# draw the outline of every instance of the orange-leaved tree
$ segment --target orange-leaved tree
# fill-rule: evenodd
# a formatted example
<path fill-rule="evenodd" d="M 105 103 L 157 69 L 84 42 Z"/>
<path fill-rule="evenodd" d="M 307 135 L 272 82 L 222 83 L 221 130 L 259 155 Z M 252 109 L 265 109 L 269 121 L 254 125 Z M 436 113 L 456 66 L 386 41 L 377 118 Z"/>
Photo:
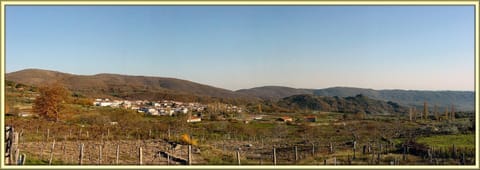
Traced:
<path fill-rule="evenodd" d="M 64 86 L 59 83 L 53 83 L 53 84 L 45 86 L 39 88 L 39 93 L 40 93 L 38 97 L 36 97 L 33 108 L 34 111 L 39 114 L 43 117 L 49 120 L 59 121 L 59 116 L 61 111 L 64 107 L 64 105 L 68 99 L 70 95 L 70 93 Z"/>

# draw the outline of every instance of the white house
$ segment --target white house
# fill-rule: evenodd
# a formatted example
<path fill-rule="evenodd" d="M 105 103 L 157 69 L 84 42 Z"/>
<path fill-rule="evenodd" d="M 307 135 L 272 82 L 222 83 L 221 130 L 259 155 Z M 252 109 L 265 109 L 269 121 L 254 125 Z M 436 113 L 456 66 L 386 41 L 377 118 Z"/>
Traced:
<path fill-rule="evenodd" d="M 149 108 L 147 112 L 149 114 L 154 116 L 159 115 L 159 114 L 158 110 L 153 108 Z"/>
<path fill-rule="evenodd" d="M 188 108 L 182 108 L 181 107 L 180 112 L 185 114 L 188 113 Z"/>
<path fill-rule="evenodd" d="M 176 111 L 169 109 L 171 110 L 167 110 L 166 113 L 170 116 L 172 116 L 175 112 Z"/>
<path fill-rule="evenodd" d="M 102 102 L 101 101 L 100 106 L 110 106 L 113 104 L 110 102 Z"/>
<path fill-rule="evenodd" d="M 199 117 L 192 117 L 186 120 L 188 121 L 186 122 L 190 123 L 197 122 L 201 122 L 201 118 Z"/>

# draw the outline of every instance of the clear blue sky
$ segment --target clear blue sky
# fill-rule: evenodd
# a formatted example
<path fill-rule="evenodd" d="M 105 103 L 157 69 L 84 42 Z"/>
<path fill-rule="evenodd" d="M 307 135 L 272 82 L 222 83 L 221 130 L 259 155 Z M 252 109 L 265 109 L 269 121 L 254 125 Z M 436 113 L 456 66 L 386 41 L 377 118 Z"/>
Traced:
<path fill-rule="evenodd" d="M 38 68 L 84 75 L 103 73 L 173 77 L 233 90 L 269 85 L 276 85 L 300 88 L 323 88 L 337 86 L 346 86 L 379 89 L 456 90 L 474 90 L 474 6 L 264 6 L 6 6 L 6 73 L 29 68 Z"/>

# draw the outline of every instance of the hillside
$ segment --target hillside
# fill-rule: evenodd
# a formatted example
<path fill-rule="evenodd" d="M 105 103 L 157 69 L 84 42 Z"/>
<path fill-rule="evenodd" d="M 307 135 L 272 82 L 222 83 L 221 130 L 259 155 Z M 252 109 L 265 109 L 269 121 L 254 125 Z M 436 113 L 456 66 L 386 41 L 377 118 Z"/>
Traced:
<path fill-rule="evenodd" d="M 185 101 L 198 101 L 202 102 L 217 101 L 223 101 L 231 103 L 242 103 L 257 102 L 263 100 L 277 101 L 283 98 L 294 95 L 309 94 L 320 96 L 334 96 L 343 97 L 354 96 L 362 94 L 372 99 L 385 101 L 391 101 L 401 105 L 410 106 L 422 107 L 424 101 L 428 102 L 430 109 L 435 105 L 442 111 L 454 104 L 456 111 L 474 111 L 474 92 L 468 91 L 429 91 L 407 90 L 377 90 L 360 88 L 342 87 L 337 87 L 322 89 L 301 89 L 278 86 L 266 86 L 234 91 L 219 88 L 179 79 L 158 77 L 135 76 L 112 74 L 78 75 L 38 69 L 27 69 L 7 74 L 5 79 L 29 85 L 40 86 L 52 82 L 59 81 L 72 91 L 81 95 L 92 97 L 112 97 L 128 99 L 146 99 L 150 100 L 165 99 L 173 99 Z"/>
<path fill-rule="evenodd" d="M 335 87 L 333 88 L 329 88 L 316 90 L 312 93 L 319 96 L 337 96 L 341 97 L 354 96 L 358 94 L 362 94 L 369 97 L 373 99 L 388 101 L 392 101 L 404 105 L 423 107 L 423 102 L 426 101 L 431 109 L 436 104 L 442 111 L 447 107 L 454 105 L 456 110 L 461 111 L 473 111 L 475 106 L 474 101 L 475 96 L 474 92 L 466 91 L 430 91 L 408 90 L 378 90 L 358 88 L 344 87 Z"/>
<path fill-rule="evenodd" d="M 259 87 L 248 89 L 244 89 L 238 90 L 235 92 L 253 96 L 266 100 L 277 100 L 286 97 L 294 95 L 303 94 L 312 94 L 314 90 L 308 89 L 299 89 L 287 87 L 277 86 L 262 86 L 264 87 Z"/>
<path fill-rule="evenodd" d="M 338 97 L 318 96 L 306 94 L 302 95 L 296 95 L 284 98 L 277 102 L 280 107 L 296 109 L 305 109 L 309 110 L 326 111 L 348 113 L 354 113 L 363 112 L 367 114 L 404 114 L 408 112 L 408 108 L 393 102 L 388 102 L 377 100 L 371 99 L 363 95 L 357 95 L 353 97 Z"/>
<path fill-rule="evenodd" d="M 266 86 L 264 87 L 238 90 L 239 93 L 254 95 L 259 98 L 272 100 L 276 100 L 293 95 L 304 94 L 312 94 L 318 96 L 328 96 L 332 97 L 335 96 L 342 97 L 355 96 L 359 94 L 362 94 L 372 99 L 387 101 L 392 101 L 407 106 L 423 107 L 423 103 L 424 101 L 428 102 L 430 109 L 436 104 L 442 112 L 447 107 L 449 107 L 453 104 L 458 111 L 474 111 L 474 92 L 470 91 L 430 91 L 408 90 L 377 90 L 361 88 L 341 87 L 337 87 L 321 89 L 296 89 L 287 87 L 273 86 Z"/>
<path fill-rule="evenodd" d="M 239 94 L 229 90 L 214 87 L 189 81 L 172 78 L 135 76 L 112 74 L 77 75 L 46 70 L 34 69 L 27 69 L 6 74 L 6 79 L 12 81 L 29 85 L 39 86 L 57 81 L 65 85 L 69 90 L 82 95 L 93 97 L 113 97 L 129 99 L 147 99 L 151 100 L 162 99 L 174 99 L 188 101 L 207 101 L 214 100 L 235 101 L 239 102 L 259 99 L 242 94 Z"/>

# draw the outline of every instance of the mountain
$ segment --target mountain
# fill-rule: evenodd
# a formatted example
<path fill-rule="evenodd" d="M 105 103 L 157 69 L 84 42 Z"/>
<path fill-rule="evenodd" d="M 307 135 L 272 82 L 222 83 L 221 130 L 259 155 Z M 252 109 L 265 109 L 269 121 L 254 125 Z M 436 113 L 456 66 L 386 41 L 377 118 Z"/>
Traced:
<path fill-rule="evenodd" d="M 295 95 L 288 97 L 282 99 L 278 101 L 278 106 L 287 108 L 298 109 L 303 109 L 323 111 L 329 111 L 347 113 L 354 113 L 363 112 L 367 114 L 404 114 L 408 112 L 408 108 L 400 105 L 394 102 L 389 101 L 387 102 L 379 100 L 375 100 L 360 94 L 353 97 L 339 97 L 319 96 L 308 94 L 304 94 L 302 95 Z"/>
<path fill-rule="evenodd" d="M 313 94 L 313 90 L 309 89 L 299 89 L 287 87 L 277 86 L 262 86 L 264 87 L 259 87 L 248 89 L 244 89 L 238 90 L 235 92 L 257 97 L 266 100 L 275 100 L 283 98 L 289 96 L 301 94 Z"/>
<path fill-rule="evenodd" d="M 409 90 L 378 90 L 358 88 L 344 87 L 333 87 L 335 88 L 330 88 L 314 90 L 314 95 L 325 96 L 337 96 L 341 97 L 352 96 L 359 94 L 362 94 L 371 98 L 379 100 L 390 101 L 396 102 L 402 105 L 405 105 L 423 107 L 423 102 L 427 102 L 428 106 L 432 109 L 434 105 L 437 105 L 442 112 L 447 106 L 450 110 L 452 104 L 454 106 L 456 111 L 474 111 L 475 102 L 474 104 L 475 93 L 471 91 L 431 91 Z"/>
<path fill-rule="evenodd" d="M 429 108 L 433 109 L 434 105 L 438 106 L 439 111 L 444 111 L 447 107 L 450 108 L 453 104 L 456 111 L 473 111 L 475 105 L 474 103 L 475 93 L 471 91 L 431 91 L 409 90 L 377 90 L 361 88 L 343 87 L 336 87 L 321 89 L 296 89 L 287 87 L 275 86 L 266 86 L 264 87 L 238 90 L 237 92 L 245 94 L 254 94 L 256 97 L 264 99 L 276 100 L 293 95 L 302 94 L 310 94 L 318 96 L 325 96 L 334 97 L 332 96 L 344 97 L 355 96 L 359 94 L 362 94 L 372 99 L 395 102 L 402 105 L 408 106 L 423 107 L 423 102 L 427 102 Z"/>
<path fill-rule="evenodd" d="M 321 89 L 300 89 L 278 86 L 267 86 L 233 91 L 184 80 L 171 78 L 109 74 L 83 75 L 78 75 L 46 70 L 36 69 L 27 69 L 6 74 L 6 80 L 8 80 L 29 85 L 40 86 L 57 81 L 64 84 L 70 90 L 81 95 L 92 97 L 112 97 L 128 99 L 145 99 L 149 100 L 172 99 L 187 101 L 197 101 L 201 102 L 222 101 L 232 103 L 238 103 L 257 102 L 263 100 L 277 101 L 289 96 L 306 94 L 331 97 L 335 96 L 342 97 L 349 97 L 361 94 L 371 99 L 377 100 L 381 100 L 386 102 L 391 101 L 401 105 L 410 106 L 422 107 L 425 101 L 432 110 L 434 105 L 438 106 L 439 111 L 443 111 L 453 105 L 457 111 L 474 111 L 474 92 L 470 91 L 430 91 L 408 90 L 377 90 L 361 88 L 343 87 L 337 87 Z"/>
<path fill-rule="evenodd" d="M 59 82 L 65 85 L 69 90 L 82 95 L 93 97 L 112 97 L 131 99 L 149 99 L 147 100 L 173 99 L 189 101 L 208 101 L 212 100 L 233 101 L 243 101 L 260 100 L 257 98 L 253 97 L 228 90 L 179 79 L 158 77 L 135 76 L 112 74 L 78 75 L 38 69 L 28 69 L 6 74 L 6 79 L 12 81 L 24 84 L 38 86 L 54 82 Z"/>

